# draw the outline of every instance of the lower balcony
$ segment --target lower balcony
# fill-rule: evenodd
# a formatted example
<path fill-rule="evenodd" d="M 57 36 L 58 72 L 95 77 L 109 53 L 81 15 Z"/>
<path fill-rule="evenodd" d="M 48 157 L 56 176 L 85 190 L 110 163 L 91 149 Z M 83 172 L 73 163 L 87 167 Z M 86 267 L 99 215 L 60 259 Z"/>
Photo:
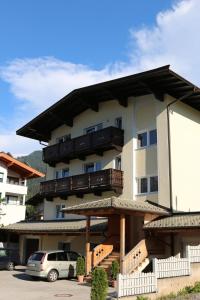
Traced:
<path fill-rule="evenodd" d="M 41 182 L 40 187 L 40 193 L 49 200 L 50 200 L 54 197 L 58 196 L 67 200 L 67 196 L 74 195 L 81 198 L 85 195 L 83 194 L 93 193 L 100 196 L 102 192 L 107 191 L 113 191 L 118 194 L 122 194 L 123 184 L 123 172 L 119 170 L 111 169 L 102 170 L 90 173 L 82 174 L 64 178 L 53 180 Z"/>

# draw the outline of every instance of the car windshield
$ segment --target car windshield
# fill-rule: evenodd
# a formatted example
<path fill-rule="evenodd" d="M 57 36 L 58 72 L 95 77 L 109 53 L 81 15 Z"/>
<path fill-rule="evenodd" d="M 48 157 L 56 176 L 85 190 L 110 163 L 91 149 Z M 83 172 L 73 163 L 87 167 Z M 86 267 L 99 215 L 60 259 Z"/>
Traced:
<path fill-rule="evenodd" d="M 32 254 L 29 259 L 31 260 L 40 261 L 41 261 L 43 257 L 43 256 L 46 254 L 42 252 L 39 252 Z"/>

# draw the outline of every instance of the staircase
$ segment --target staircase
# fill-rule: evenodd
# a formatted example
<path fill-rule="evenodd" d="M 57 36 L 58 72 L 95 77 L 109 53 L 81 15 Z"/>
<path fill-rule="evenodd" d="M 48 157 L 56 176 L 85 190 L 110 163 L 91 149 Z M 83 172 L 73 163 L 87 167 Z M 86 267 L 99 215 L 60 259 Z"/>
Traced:
<path fill-rule="evenodd" d="M 118 261 L 119 263 L 120 257 L 120 256 L 118 252 L 113 252 L 110 254 L 100 262 L 98 266 L 104 268 L 104 270 L 108 273 L 106 274 L 110 275 L 110 269 L 113 261 Z"/>
<path fill-rule="evenodd" d="M 146 245 L 146 241 L 147 240 L 143 239 L 130 251 L 125 255 L 122 261 L 121 265 L 122 269 L 121 268 L 121 273 L 126 274 L 130 274 L 134 272 L 140 272 L 146 268 L 146 267 L 149 263 L 148 254 Z M 113 242 L 111 238 L 104 242 L 104 243 L 97 246 L 96 246 L 91 254 L 92 262 L 92 268 L 93 268 L 97 266 L 104 268 L 108 274 L 110 273 L 110 269 L 113 261 L 120 261 L 120 255 L 118 252 L 114 252 L 113 249 Z"/>

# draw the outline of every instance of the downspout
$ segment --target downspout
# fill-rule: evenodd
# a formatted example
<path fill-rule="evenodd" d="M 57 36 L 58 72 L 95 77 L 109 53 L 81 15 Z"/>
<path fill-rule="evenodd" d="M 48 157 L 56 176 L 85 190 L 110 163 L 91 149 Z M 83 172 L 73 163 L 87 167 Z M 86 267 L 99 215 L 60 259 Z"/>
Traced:
<path fill-rule="evenodd" d="M 194 87 L 192 91 L 189 93 L 185 95 L 178 99 L 176 99 L 168 104 L 167 107 L 167 122 L 168 140 L 168 151 L 169 169 L 169 180 L 170 198 L 170 209 L 172 213 L 173 211 L 173 207 L 172 190 L 172 174 L 171 157 L 171 139 L 170 122 L 170 106 L 179 101 L 183 101 L 184 100 L 193 94 L 196 88 Z"/>

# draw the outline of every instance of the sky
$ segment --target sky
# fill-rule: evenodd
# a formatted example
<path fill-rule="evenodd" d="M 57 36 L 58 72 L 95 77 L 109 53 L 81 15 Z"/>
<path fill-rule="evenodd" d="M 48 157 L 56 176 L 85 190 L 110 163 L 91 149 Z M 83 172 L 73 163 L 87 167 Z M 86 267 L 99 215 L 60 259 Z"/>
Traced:
<path fill-rule="evenodd" d="M 197 85 L 200 84 L 199 74 L 200 64 L 200 20 L 199 16 L 200 6 L 200 0 L 142 0 L 138 1 L 128 0 L 83 0 L 0 0 L 0 151 L 10 152 L 15 156 L 28 154 L 35 150 L 41 149 L 40 142 L 17 136 L 15 132 L 33 118 L 73 89 L 99 82 L 170 64 L 172 69 Z"/>

